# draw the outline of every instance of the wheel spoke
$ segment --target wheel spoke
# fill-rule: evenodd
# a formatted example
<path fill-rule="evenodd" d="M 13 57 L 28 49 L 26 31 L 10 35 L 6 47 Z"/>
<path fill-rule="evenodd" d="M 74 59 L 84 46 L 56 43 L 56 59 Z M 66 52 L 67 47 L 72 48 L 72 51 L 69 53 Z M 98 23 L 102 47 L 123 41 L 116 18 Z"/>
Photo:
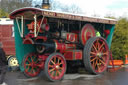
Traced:
<path fill-rule="evenodd" d="M 28 73 L 30 67 L 28 65 L 28 69 L 26 66 L 25 69 Z"/>
<path fill-rule="evenodd" d="M 96 56 L 90 56 L 90 58 L 94 57 Z"/>
<path fill-rule="evenodd" d="M 95 52 L 99 51 L 97 50 L 94 44 L 93 45 L 94 50 L 95 48 Z"/>
<path fill-rule="evenodd" d="M 96 67 L 97 63 L 98 63 L 97 58 L 94 66 Z"/>
<path fill-rule="evenodd" d="M 32 63 L 28 60 L 30 59 L 26 60 L 27 61 L 30 63 Z"/>
<path fill-rule="evenodd" d="M 39 59 L 35 56 L 34 55 L 33 61 L 36 63 L 38 60 Z"/>
<path fill-rule="evenodd" d="M 57 70 L 55 76 L 57 77 L 58 76 L 57 73 L 58 73 Z"/>
<path fill-rule="evenodd" d="M 94 60 L 92 65 L 95 70 L 95 63 Z"/>
<path fill-rule="evenodd" d="M 103 60 L 99 59 L 99 61 L 103 64 L 104 64 L 105 67 L 106 65 L 106 64 Z"/>
<path fill-rule="evenodd" d="M 53 78 L 54 75 L 54 71 L 53 71 L 50 73 Z"/>
<path fill-rule="evenodd" d="M 97 57 L 96 57 L 92 59 L 91 58 L 91 62 L 95 60 L 96 60 Z"/>
<path fill-rule="evenodd" d="M 61 61 L 58 65 L 59 65 L 59 66 L 63 64 Z"/>
<path fill-rule="evenodd" d="M 54 63 L 56 63 L 56 57 L 54 57 Z"/>
<path fill-rule="evenodd" d="M 106 52 L 101 55 L 108 55 L 108 52 Z"/>
<path fill-rule="evenodd" d="M 101 52 L 107 48 L 102 47 L 100 50 L 100 52 Z"/>
<path fill-rule="evenodd" d="M 58 57 L 58 62 L 57 62 L 59 65 L 60 60 Z"/>
<path fill-rule="evenodd" d="M 61 74 L 59 70 L 57 70 L 58 75 L 60 75 Z"/>
<path fill-rule="evenodd" d="M 63 67 L 58 68 L 61 70 L 63 70 Z"/>
<path fill-rule="evenodd" d="M 35 61 L 33 62 L 38 63 L 38 59 Z"/>
<path fill-rule="evenodd" d="M 99 49 L 99 39 L 97 39 L 96 42 L 97 48 L 97 52 Z"/>
<path fill-rule="evenodd" d="M 98 43 L 97 39 L 94 43 L 95 43 L 95 47 L 98 48 L 98 44 L 97 41 Z"/>
<path fill-rule="evenodd" d="M 32 63 L 33 61 L 32 56 L 30 56 Z"/>
<path fill-rule="evenodd" d="M 33 67 L 33 74 L 36 74 L 36 72 Z"/>
<path fill-rule="evenodd" d="M 48 72 L 51 72 L 55 70 L 55 68 L 53 68 Z"/>
<path fill-rule="evenodd" d="M 94 52 L 90 52 L 90 54 L 96 55 L 96 53 Z"/>
<path fill-rule="evenodd" d="M 98 64 L 97 66 L 98 72 L 101 72 L 101 70 Z"/>
<path fill-rule="evenodd" d="M 100 46 L 98 51 L 100 51 L 100 50 L 104 45 L 106 43 L 103 42 L 101 46 Z"/>
<path fill-rule="evenodd" d="M 24 64 L 27 66 L 31 66 L 31 64 Z"/>
<path fill-rule="evenodd" d="M 48 66 L 53 68 L 55 66 L 52 65 L 50 65 Z"/>
<path fill-rule="evenodd" d="M 32 73 L 33 72 L 33 68 L 32 66 L 30 73 Z"/>
<path fill-rule="evenodd" d="M 52 59 L 51 61 L 55 66 L 55 63 Z"/>

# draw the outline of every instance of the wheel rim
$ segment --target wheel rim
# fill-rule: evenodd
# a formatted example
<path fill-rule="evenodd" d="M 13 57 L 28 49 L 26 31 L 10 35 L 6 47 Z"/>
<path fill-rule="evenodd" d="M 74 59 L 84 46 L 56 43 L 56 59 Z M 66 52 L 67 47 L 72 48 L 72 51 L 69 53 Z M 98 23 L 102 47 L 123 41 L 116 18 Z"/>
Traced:
<path fill-rule="evenodd" d="M 25 58 L 24 65 L 25 73 L 31 77 L 35 77 L 36 76 L 40 73 L 41 69 L 38 65 L 39 62 L 38 57 L 36 54 L 32 53 L 28 55 L 27 54 L 26 60 Z"/>
<path fill-rule="evenodd" d="M 52 56 L 53 57 L 49 60 L 48 65 L 48 72 L 49 76 L 53 79 L 51 80 L 60 80 L 63 76 L 65 72 L 66 67 L 66 63 L 64 59 L 64 58 L 59 55 L 56 55 Z"/>
<path fill-rule="evenodd" d="M 91 48 L 90 57 L 90 62 L 92 67 L 95 72 L 100 73 L 104 72 L 106 70 L 109 59 L 109 49 L 106 42 L 101 38 L 97 38 L 93 43 Z"/>

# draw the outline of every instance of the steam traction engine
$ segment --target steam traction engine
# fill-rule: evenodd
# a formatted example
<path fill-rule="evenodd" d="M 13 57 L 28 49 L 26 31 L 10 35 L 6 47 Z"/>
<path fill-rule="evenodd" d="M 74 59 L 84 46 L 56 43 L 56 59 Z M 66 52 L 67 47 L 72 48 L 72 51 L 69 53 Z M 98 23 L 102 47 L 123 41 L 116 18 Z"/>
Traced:
<path fill-rule="evenodd" d="M 62 79 L 67 69 L 68 70 L 72 65 L 76 65 L 79 67 L 85 67 L 85 69 L 89 72 L 93 74 L 98 74 L 102 73 L 106 70 L 109 59 L 109 48 L 108 44 L 110 44 L 111 40 L 112 33 L 114 28 L 115 20 L 104 19 L 81 16 L 70 14 L 56 12 L 35 8 L 23 8 L 15 11 L 10 14 L 10 18 L 14 19 L 15 27 L 15 38 L 16 46 L 17 58 L 19 62 L 21 70 L 22 70 L 27 77 L 34 77 L 39 75 L 42 69 L 43 70 L 44 70 L 46 77 L 47 78 L 51 81 L 55 81 L 60 80 Z M 100 32 L 101 36 L 97 37 L 96 35 L 96 31 Z M 110 40 L 110 42 L 106 42 L 106 39 Z"/>

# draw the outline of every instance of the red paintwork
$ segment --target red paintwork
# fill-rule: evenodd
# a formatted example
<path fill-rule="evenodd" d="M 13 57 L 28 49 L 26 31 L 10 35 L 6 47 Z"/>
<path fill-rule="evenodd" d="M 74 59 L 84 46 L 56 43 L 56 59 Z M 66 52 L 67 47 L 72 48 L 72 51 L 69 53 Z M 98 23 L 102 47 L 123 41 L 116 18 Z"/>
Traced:
<path fill-rule="evenodd" d="M 85 45 L 86 42 L 89 38 L 97 36 L 95 34 L 95 30 L 93 26 L 90 24 L 85 24 L 81 31 L 81 33 L 80 38 L 83 45 Z"/>
<path fill-rule="evenodd" d="M 33 33 L 29 33 L 24 37 L 27 38 L 34 38 L 34 34 Z"/>
<path fill-rule="evenodd" d="M 82 60 L 82 50 L 67 50 L 69 51 L 65 51 L 64 55 L 66 60 Z"/>
<path fill-rule="evenodd" d="M 38 40 L 47 41 L 47 37 L 43 36 L 39 36 L 34 40 L 37 41 Z"/>
<path fill-rule="evenodd" d="M 70 44 L 60 43 L 56 40 L 53 41 L 55 41 L 56 49 L 57 50 L 58 50 L 62 53 L 63 53 L 67 50 L 75 49 L 76 48 L 76 44 Z"/>
<path fill-rule="evenodd" d="M 104 30 L 105 35 L 108 36 L 110 34 L 110 30 L 106 29 L 107 30 Z"/>
<path fill-rule="evenodd" d="M 73 33 L 66 33 L 67 37 L 66 35 L 66 40 L 67 40 L 71 42 L 77 42 L 78 41 L 78 37 L 77 34 Z"/>
<path fill-rule="evenodd" d="M 106 29 L 105 31 L 104 29 L 104 33 L 106 37 L 106 40 L 109 34 L 110 34 L 110 30 Z"/>
<path fill-rule="evenodd" d="M 27 38 L 23 39 L 23 44 L 34 44 L 34 41 L 30 38 Z"/>
<path fill-rule="evenodd" d="M 49 25 L 47 24 L 47 19 L 45 17 L 42 23 L 41 23 L 42 20 L 41 19 L 37 21 L 37 27 L 36 28 L 37 31 L 39 30 L 39 32 L 43 32 L 43 30 L 42 29 L 46 30 L 46 31 L 49 31 L 50 28 Z M 30 30 L 31 33 L 34 33 L 34 21 L 29 24 L 27 24 L 28 28 Z M 43 27 L 40 26 L 43 25 Z M 42 28 L 42 29 L 41 28 Z M 40 29 L 40 30 L 39 29 Z"/>
<path fill-rule="evenodd" d="M 2 42 L 4 51 L 5 51 L 6 55 L 15 55 L 15 41 L 13 36 L 12 38 L 12 33 L 13 35 L 12 30 L 12 26 L 14 25 L 0 25 L 0 42 Z"/>

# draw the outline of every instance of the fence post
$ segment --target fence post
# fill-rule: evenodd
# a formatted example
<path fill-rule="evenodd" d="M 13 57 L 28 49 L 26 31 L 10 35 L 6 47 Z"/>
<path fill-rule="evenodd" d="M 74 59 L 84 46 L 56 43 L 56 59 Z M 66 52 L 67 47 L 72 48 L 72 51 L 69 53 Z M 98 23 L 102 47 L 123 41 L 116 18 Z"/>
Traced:
<path fill-rule="evenodd" d="M 125 58 L 125 63 L 127 66 L 128 62 L 128 55 L 126 53 Z"/>

